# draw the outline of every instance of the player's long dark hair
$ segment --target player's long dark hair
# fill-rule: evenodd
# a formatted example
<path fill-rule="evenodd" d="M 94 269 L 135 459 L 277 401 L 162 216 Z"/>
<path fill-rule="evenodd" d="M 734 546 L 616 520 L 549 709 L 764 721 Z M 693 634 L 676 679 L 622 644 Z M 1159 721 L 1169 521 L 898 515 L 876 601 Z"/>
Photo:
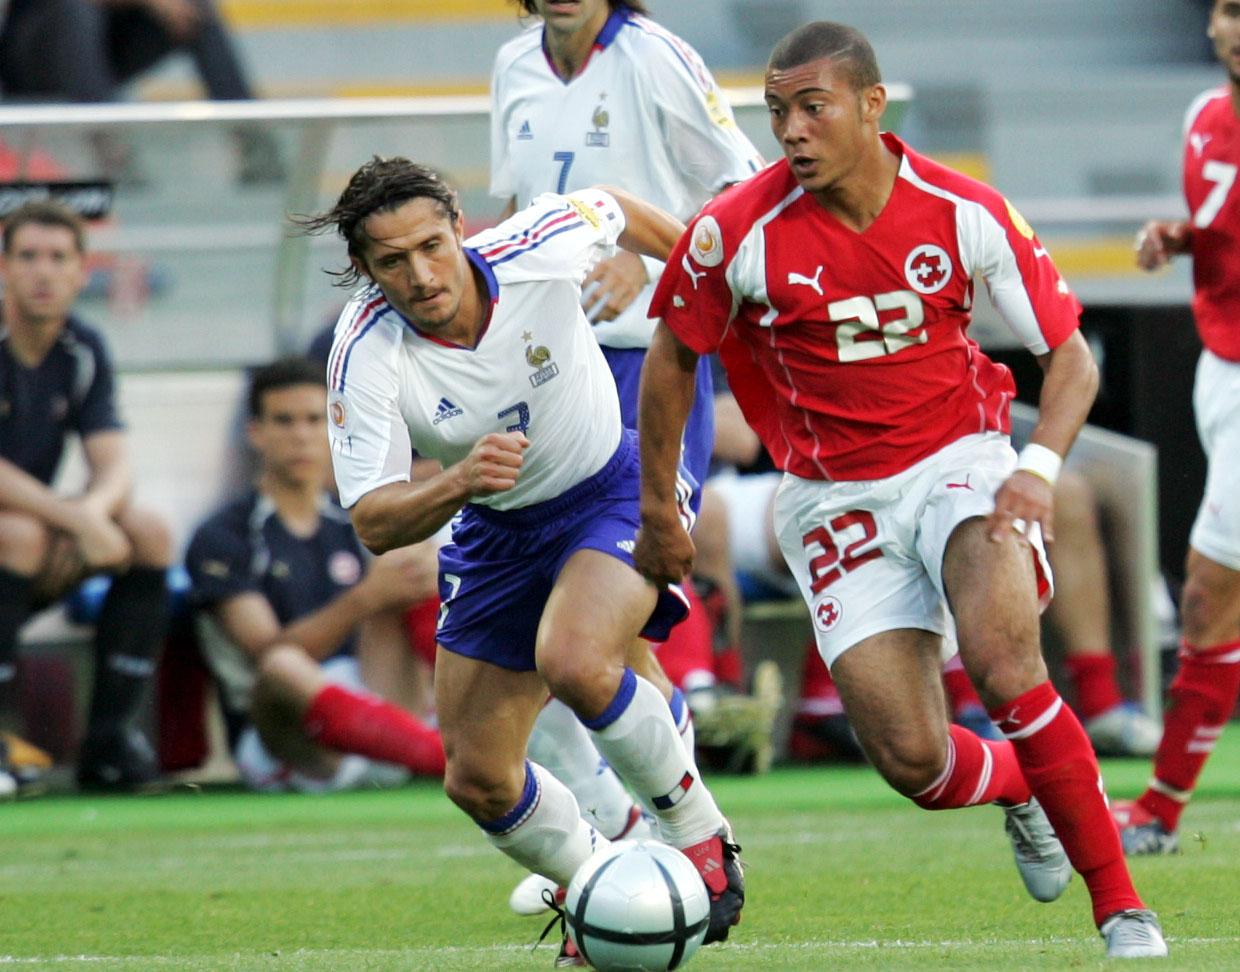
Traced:
<path fill-rule="evenodd" d="M 612 11 L 619 9 L 626 9 L 642 15 L 650 15 L 642 0 L 608 0 L 608 4 Z M 536 0 L 514 0 L 523 14 L 533 16 L 537 15 Z"/>
<path fill-rule="evenodd" d="M 403 157 L 382 158 L 375 156 L 356 171 L 332 209 L 317 215 L 295 215 L 289 218 L 306 234 L 317 234 L 333 230 L 346 241 L 349 255 L 365 265 L 366 248 L 370 239 L 364 228 L 365 219 L 377 212 L 390 212 L 411 199 L 430 198 L 439 203 L 445 216 L 454 222 L 461 216 L 457 193 L 434 169 Z M 336 278 L 335 286 L 353 288 L 363 277 L 352 263 L 346 269 L 325 271 Z"/>

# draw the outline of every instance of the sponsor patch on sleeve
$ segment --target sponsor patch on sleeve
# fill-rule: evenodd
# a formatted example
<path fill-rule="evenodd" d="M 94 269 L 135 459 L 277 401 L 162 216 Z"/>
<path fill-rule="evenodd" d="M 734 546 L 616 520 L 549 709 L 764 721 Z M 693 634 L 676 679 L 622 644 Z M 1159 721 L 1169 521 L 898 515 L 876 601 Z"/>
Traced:
<path fill-rule="evenodd" d="M 590 224 L 596 231 L 601 229 L 601 222 L 597 213 L 595 213 L 589 204 L 573 196 L 567 196 L 568 201 L 584 220 Z"/>
<path fill-rule="evenodd" d="M 1014 206 L 1010 201 L 1005 198 L 1004 201 L 1010 220 L 1017 231 L 1026 239 L 1032 240 L 1034 236 L 1034 230 L 1024 217 Z"/>
<path fill-rule="evenodd" d="M 707 215 L 700 218 L 694 227 L 690 251 L 694 260 L 703 267 L 714 267 L 723 263 L 724 251 L 720 226 L 713 216 Z"/>

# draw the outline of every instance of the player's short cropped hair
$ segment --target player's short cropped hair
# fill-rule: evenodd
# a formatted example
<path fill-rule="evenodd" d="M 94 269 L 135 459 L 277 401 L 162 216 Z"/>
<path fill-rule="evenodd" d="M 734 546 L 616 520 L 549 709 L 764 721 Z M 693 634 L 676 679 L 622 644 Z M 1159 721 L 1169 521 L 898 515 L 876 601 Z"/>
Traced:
<path fill-rule="evenodd" d="M 63 203 L 53 200 L 35 200 L 26 202 L 12 212 L 4 219 L 3 234 L 3 252 L 7 254 L 11 251 L 12 240 L 18 230 L 23 226 L 32 224 L 65 228 L 72 233 L 76 250 L 80 254 L 85 252 L 85 227 L 82 218 L 75 212 Z"/>
<path fill-rule="evenodd" d="M 827 58 L 843 67 L 853 89 L 858 91 L 881 82 L 881 75 L 874 51 L 867 38 L 859 30 L 844 24 L 827 21 L 816 21 L 802 26 L 789 33 L 776 44 L 768 63 L 768 69 L 784 70 L 820 59 Z"/>
<path fill-rule="evenodd" d="M 304 232 L 313 234 L 334 230 L 346 241 L 349 256 L 365 265 L 366 245 L 371 241 L 364 228 L 365 219 L 377 212 L 391 212 L 412 199 L 429 198 L 438 202 L 444 214 L 454 223 L 461 216 L 457 193 L 434 169 L 403 157 L 384 158 L 375 155 L 355 172 L 334 206 L 326 212 L 312 216 L 294 216 L 293 220 Z M 336 286 L 355 287 L 362 277 L 351 262 L 347 269 L 327 272 L 336 278 Z"/>
<path fill-rule="evenodd" d="M 309 385 L 326 389 L 325 370 L 321 364 L 305 357 L 291 356 L 279 359 L 258 369 L 251 378 L 248 399 L 249 415 L 251 419 L 260 419 L 263 414 L 265 396 L 270 393 L 292 387 Z"/>
<path fill-rule="evenodd" d="M 649 13 L 642 0 L 608 0 L 608 4 L 612 11 L 619 9 L 626 9 L 638 14 L 645 15 Z M 536 0 L 514 0 L 524 14 L 533 16 L 537 14 Z"/>

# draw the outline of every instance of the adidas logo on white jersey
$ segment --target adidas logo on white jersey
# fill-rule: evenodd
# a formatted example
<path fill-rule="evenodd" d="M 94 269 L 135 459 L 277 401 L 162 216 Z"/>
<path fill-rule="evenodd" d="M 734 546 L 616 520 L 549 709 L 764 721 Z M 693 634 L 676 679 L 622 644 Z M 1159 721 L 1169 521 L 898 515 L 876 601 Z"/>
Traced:
<path fill-rule="evenodd" d="M 441 422 L 456 416 L 463 414 L 463 410 L 455 405 L 446 398 L 441 398 L 437 406 L 435 415 L 432 424 L 437 425 Z"/>
<path fill-rule="evenodd" d="M 529 120 L 525 119 L 522 123 L 516 136 L 518 140 L 532 140 L 534 136 L 533 135 Z"/>

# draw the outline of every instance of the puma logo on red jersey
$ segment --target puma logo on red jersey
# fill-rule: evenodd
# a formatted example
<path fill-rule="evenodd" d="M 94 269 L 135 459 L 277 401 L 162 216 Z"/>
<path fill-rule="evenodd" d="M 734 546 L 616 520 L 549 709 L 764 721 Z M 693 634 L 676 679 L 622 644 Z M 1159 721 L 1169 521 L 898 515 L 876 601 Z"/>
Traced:
<path fill-rule="evenodd" d="M 819 283 L 819 278 L 824 268 L 821 264 L 816 270 L 812 278 L 793 272 L 788 272 L 788 284 L 791 285 L 797 284 L 811 287 L 820 297 L 825 295 Z"/>

